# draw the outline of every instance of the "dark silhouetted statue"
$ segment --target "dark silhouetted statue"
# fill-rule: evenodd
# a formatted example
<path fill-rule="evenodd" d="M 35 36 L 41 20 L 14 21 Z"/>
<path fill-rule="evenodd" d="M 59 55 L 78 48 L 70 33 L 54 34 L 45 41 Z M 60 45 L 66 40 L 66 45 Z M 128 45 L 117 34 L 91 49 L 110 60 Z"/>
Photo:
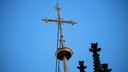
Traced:
<path fill-rule="evenodd" d="M 111 70 L 112 69 L 108 69 L 108 64 L 101 64 L 101 68 L 100 72 L 110 72 Z"/>
<path fill-rule="evenodd" d="M 88 67 L 86 66 L 84 66 L 84 61 L 79 61 L 79 65 L 81 65 L 76 67 L 81 71 L 79 72 L 85 72 L 84 69 Z"/>

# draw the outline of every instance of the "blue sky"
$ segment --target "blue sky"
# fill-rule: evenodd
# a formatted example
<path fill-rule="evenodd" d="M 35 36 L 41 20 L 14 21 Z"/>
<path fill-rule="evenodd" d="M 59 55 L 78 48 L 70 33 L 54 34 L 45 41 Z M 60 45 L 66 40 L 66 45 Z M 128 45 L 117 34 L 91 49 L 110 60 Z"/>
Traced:
<path fill-rule="evenodd" d="M 101 46 L 102 50 L 100 53 L 100 57 L 101 63 L 107 63 L 109 64 L 109 68 L 112 68 L 112 72 L 126 72 L 128 67 L 128 57 L 127 53 L 128 49 L 127 50 L 128 32 L 128 1 L 126 0 L 58 0 L 60 2 L 58 2 L 62 9 L 61 10 L 61 18 L 65 19 L 66 20 L 73 20 L 79 23 L 75 25 L 74 26 L 66 24 L 63 25 L 63 28 L 64 38 L 66 41 L 65 46 L 69 47 L 73 50 L 73 54 L 72 58 L 68 61 L 69 67 L 69 72 L 79 72 L 79 70 L 75 67 L 78 66 L 78 61 L 80 60 L 84 60 L 87 67 L 86 71 L 89 72 L 93 72 L 93 65 L 92 54 L 87 50 L 91 47 L 91 42 L 98 42 L 100 48 Z M 47 17 L 52 19 L 56 19 L 57 17 L 57 13 L 54 7 L 55 7 L 57 0 L 4 0 L 0 0 L 0 72 L 54 72 L 55 70 L 55 62 L 56 58 L 55 55 L 56 49 L 57 23 L 46 23 L 40 20 L 43 18 Z M 61 70 L 61 72 L 63 72 L 63 65 L 62 61 L 60 64 Z"/>

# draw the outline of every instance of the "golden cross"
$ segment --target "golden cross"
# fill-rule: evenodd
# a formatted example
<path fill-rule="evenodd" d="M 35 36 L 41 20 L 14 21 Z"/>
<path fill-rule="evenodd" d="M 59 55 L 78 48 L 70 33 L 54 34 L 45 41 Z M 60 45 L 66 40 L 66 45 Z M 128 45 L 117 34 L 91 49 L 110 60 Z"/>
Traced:
<path fill-rule="evenodd" d="M 73 25 L 77 23 L 73 21 L 74 20 L 68 21 L 62 20 L 60 17 L 60 9 L 61 9 L 58 4 L 57 4 L 55 8 L 56 10 L 57 8 L 58 18 L 56 20 L 45 18 L 41 20 L 45 21 L 46 23 L 51 22 L 57 22 L 59 26 L 60 32 L 60 42 L 62 43 L 62 47 L 63 49 L 64 45 L 65 40 L 63 39 L 62 28 L 62 23 L 68 23 Z"/>

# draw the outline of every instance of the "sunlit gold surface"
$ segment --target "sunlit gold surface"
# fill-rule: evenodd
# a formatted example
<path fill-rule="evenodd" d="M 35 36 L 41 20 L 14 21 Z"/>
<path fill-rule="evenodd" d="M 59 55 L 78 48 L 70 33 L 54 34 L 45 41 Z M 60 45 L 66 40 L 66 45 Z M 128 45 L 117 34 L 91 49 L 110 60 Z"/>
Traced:
<path fill-rule="evenodd" d="M 69 57 L 71 57 L 73 53 L 72 50 L 67 47 L 62 47 L 64 48 L 59 48 L 56 52 L 56 56 L 59 60 L 63 60 L 64 56 L 68 59 L 67 60 L 71 58 Z"/>

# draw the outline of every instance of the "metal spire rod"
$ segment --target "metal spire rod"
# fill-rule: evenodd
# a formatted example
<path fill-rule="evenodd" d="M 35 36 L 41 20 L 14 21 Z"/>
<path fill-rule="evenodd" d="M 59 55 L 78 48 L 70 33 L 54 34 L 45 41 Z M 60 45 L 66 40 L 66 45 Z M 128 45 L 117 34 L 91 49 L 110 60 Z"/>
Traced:
<path fill-rule="evenodd" d="M 62 44 L 62 49 L 64 47 L 64 43 L 65 41 L 63 37 L 62 28 L 62 24 L 63 23 L 59 22 L 58 23 L 60 30 L 60 41 Z M 62 9 L 58 6 L 58 2 L 55 8 L 57 9 L 58 17 L 58 21 L 60 21 L 61 20 L 60 15 L 60 9 Z"/>
<path fill-rule="evenodd" d="M 70 48 L 64 47 L 64 43 L 65 41 L 63 37 L 62 27 L 62 23 L 68 23 L 73 25 L 77 23 L 73 21 L 74 20 L 68 21 L 62 20 L 60 16 L 60 9 L 61 9 L 58 4 L 58 2 L 55 8 L 57 10 L 58 18 L 56 20 L 45 18 L 41 20 L 45 21 L 46 23 L 51 22 L 57 22 L 59 26 L 60 32 L 60 39 L 61 45 L 62 45 L 60 49 L 57 50 L 56 55 L 58 59 L 63 60 L 64 66 L 64 72 L 68 72 L 68 67 L 67 60 L 71 57 L 72 53 L 72 50 L 68 49 Z"/>

